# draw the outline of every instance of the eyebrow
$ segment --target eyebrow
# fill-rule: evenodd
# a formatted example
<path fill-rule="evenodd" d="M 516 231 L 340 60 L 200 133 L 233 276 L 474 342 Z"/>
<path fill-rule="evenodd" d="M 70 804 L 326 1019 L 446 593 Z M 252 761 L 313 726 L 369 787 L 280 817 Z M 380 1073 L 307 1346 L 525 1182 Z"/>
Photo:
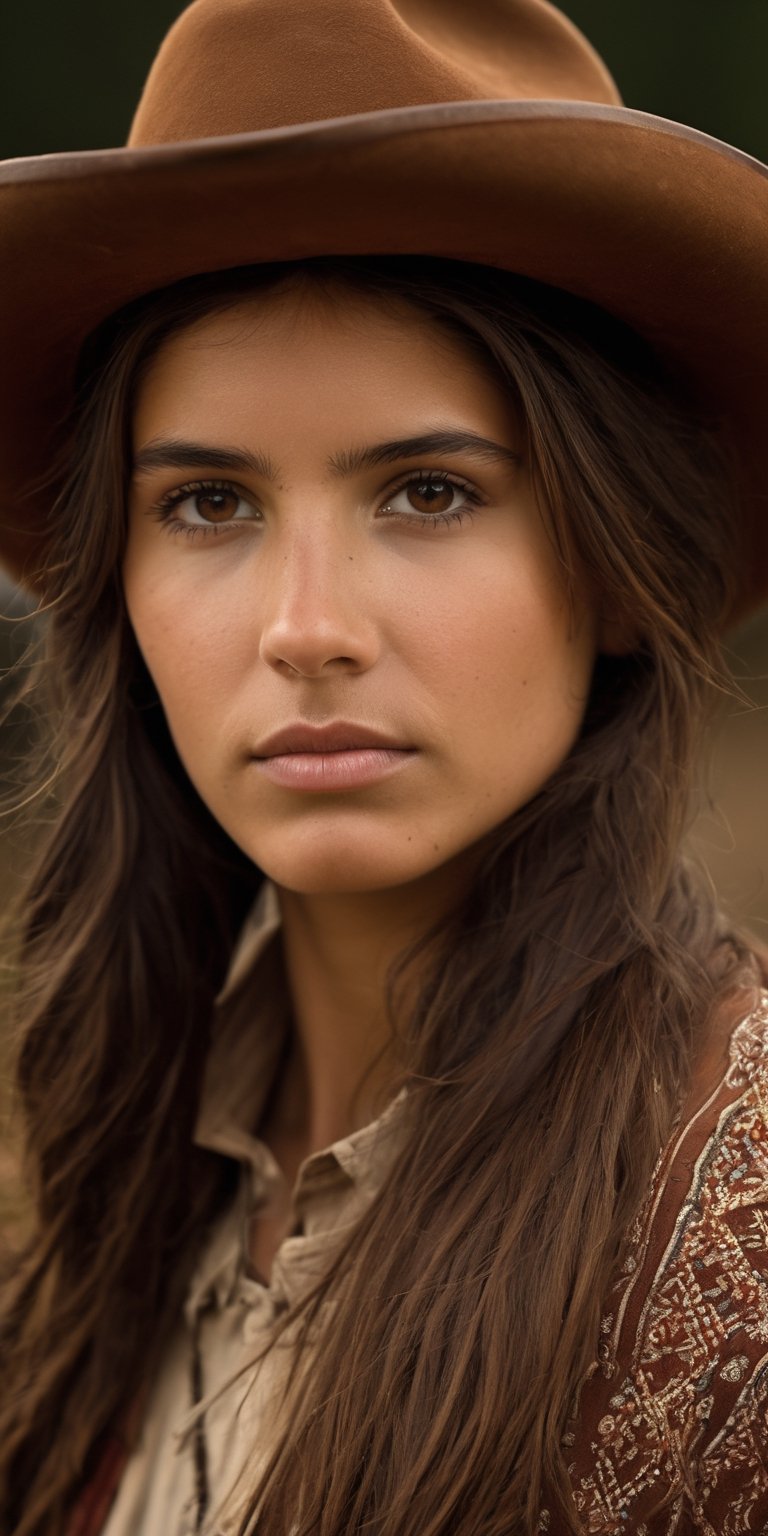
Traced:
<path fill-rule="evenodd" d="M 184 469 L 195 468 L 199 469 L 212 468 L 233 471 L 252 471 L 270 482 L 277 478 L 277 471 L 267 456 L 242 449 L 208 445 L 176 439 L 155 439 L 141 448 L 135 455 L 131 467 L 131 474 L 137 477 L 159 469 L 173 468 Z"/>
<path fill-rule="evenodd" d="M 432 454 L 466 454 L 487 462 L 502 462 L 515 466 L 521 462 L 522 454 L 473 432 L 454 429 L 439 429 L 408 437 L 343 451 L 328 458 L 327 467 L 334 476 L 346 478 L 366 468 Z M 155 439 L 137 451 L 131 467 L 133 476 L 139 477 L 158 469 L 213 468 L 229 471 L 251 471 L 267 481 L 276 482 L 279 472 L 267 455 L 240 448 L 209 445 L 176 439 Z"/>
<path fill-rule="evenodd" d="M 416 458 L 434 453 L 452 454 L 463 453 L 488 462 L 502 461 L 515 465 L 521 462 L 522 454 L 473 432 L 455 429 L 443 429 L 428 432 L 407 438 L 388 441 L 373 446 L 355 448 L 332 457 L 327 464 L 332 473 L 345 477 L 365 468 L 393 462 L 403 458 Z"/>

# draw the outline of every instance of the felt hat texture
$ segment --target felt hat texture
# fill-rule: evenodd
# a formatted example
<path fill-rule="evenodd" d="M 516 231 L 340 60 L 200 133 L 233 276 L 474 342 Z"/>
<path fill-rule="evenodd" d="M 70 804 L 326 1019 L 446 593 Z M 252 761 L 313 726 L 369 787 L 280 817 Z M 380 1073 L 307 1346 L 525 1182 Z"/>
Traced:
<path fill-rule="evenodd" d="M 32 587 L 45 564 L 46 522 L 58 486 L 51 472 L 69 429 L 78 357 L 88 335 L 126 302 L 189 275 L 253 263 L 324 255 L 421 254 L 485 263 L 555 285 L 600 305 L 642 334 L 731 441 L 739 480 L 745 559 L 736 620 L 768 597 L 768 168 L 743 152 L 686 126 L 626 108 L 604 63 L 574 25 L 546 0 L 195 0 L 171 28 L 151 68 L 125 147 L 0 162 L 0 560 Z"/>

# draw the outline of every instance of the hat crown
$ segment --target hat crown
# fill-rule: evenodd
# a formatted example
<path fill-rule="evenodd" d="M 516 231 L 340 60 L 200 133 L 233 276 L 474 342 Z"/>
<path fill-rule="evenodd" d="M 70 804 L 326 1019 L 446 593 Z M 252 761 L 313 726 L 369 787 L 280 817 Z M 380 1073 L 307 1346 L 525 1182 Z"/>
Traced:
<path fill-rule="evenodd" d="M 576 100 L 620 105 L 620 95 L 603 61 L 575 26 L 545 0 L 424 0 L 196 0 L 169 30 L 150 71 L 128 141 L 134 147 L 258 131 L 382 110 L 472 100 Z"/>

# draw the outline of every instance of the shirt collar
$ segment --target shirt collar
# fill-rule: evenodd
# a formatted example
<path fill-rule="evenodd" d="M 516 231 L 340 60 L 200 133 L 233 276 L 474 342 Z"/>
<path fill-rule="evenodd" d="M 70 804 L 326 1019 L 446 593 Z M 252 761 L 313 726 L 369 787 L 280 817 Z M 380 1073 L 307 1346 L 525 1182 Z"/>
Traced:
<path fill-rule="evenodd" d="M 282 954 L 280 906 L 275 886 L 266 878 L 241 931 L 217 1004 L 212 1040 L 204 1073 L 199 1112 L 193 1138 L 195 1145 L 241 1163 L 243 1177 L 235 1207 L 218 1227 L 192 1284 L 190 1302 L 194 1311 L 212 1291 L 220 1305 L 225 1305 L 244 1263 L 242 1234 L 254 1207 L 268 1201 L 282 1177 L 270 1150 L 255 1132 L 290 1039 L 291 1008 Z M 377 1119 L 308 1158 L 300 1169 L 295 1192 L 296 1207 L 317 1233 L 336 1226 L 340 1217 L 357 1215 L 377 1194 L 401 1142 L 404 1088 Z M 301 1244 L 289 1247 L 291 1266 L 298 1261 Z M 351 1206 L 342 1190 L 352 1196 Z M 242 988 L 242 1004 L 236 1003 Z"/>
<path fill-rule="evenodd" d="M 239 936 L 224 984 L 217 998 L 213 1033 L 203 1077 L 200 1106 L 193 1138 L 195 1145 L 239 1161 L 250 1172 L 253 1198 L 262 1198 L 276 1174 L 273 1160 L 252 1130 L 259 1120 L 289 1038 L 290 1007 L 285 980 L 280 939 L 281 918 L 276 888 L 266 879 Z M 238 1008 L 234 999 L 248 980 L 247 1000 Z"/>

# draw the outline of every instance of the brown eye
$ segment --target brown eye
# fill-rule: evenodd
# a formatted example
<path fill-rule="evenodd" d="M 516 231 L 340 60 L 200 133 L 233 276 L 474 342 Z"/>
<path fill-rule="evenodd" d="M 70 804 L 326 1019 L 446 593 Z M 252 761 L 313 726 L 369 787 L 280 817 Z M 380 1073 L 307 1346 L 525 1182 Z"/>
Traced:
<path fill-rule="evenodd" d="M 234 517 L 241 499 L 233 490 L 206 490 L 198 493 L 191 498 L 196 512 L 205 520 L 211 522 L 222 522 Z"/>
<path fill-rule="evenodd" d="M 471 519 L 474 511 L 482 502 L 482 498 L 473 487 L 446 474 L 420 472 L 406 480 L 381 509 L 383 515 L 410 523 L 414 526 L 436 527 L 462 523 L 465 519 Z"/>
<path fill-rule="evenodd" d="M 235 485 L 222 482 L 208 482 L 198 481 L 186 484 L 168 495 L 154 510 L 161 520 L 173 528 L 185 527 L 189 530 L 204 531 L 255 520 L 260 514 Z"/>
<path fill-rule="evenodd" d="M 446 512 L 450 509 L 454 497 L 457 493 L 457 487 L 446 480 L 435 479 L 411 482 L 406 489 L 409 502 L 417 512 Z"/>

